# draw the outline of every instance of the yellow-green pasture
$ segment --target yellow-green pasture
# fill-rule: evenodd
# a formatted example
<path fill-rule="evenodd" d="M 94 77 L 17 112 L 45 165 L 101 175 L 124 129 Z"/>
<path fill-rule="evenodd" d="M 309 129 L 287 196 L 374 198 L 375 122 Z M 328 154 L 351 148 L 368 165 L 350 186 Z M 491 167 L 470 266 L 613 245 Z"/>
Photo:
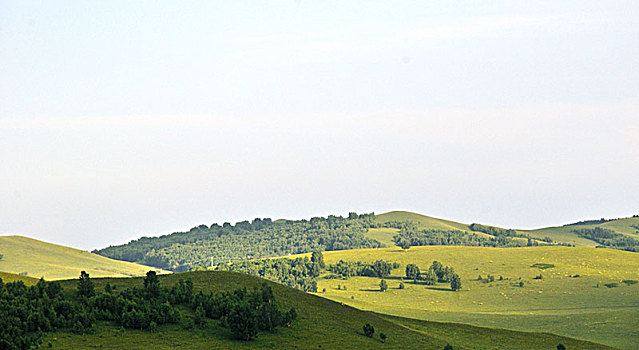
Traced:
<path fill-rule="evenodd" d="M 379 259 L 402 264 L 388 279 L 389 291 L 379 292 L 379 278 L 355 277 L 348 280 L 319 278 L 318 295 L 362 309 L 392 315 L 425 320 L 465 323 L 478 326 L 553 333 L 610 345 L 624 349 L 635 349 L 639 347 L 639 284 L 631 282 L 639 280 L 639 254 L 614 250 L 583 247 L 547 247 L 501 248 L 439 246 L 413 247 L 406 251 L 396 248 L 368 249 L 324 252 L 327 265 L 342 260 L 372 261 Z M 398 289 L 406 264 L 413 263 L 425 271 L 434 260 L 452 266 L 462 279 L 462 290 L 453 293 L 445 283 L 429 286 L 406 280 L 404 289 Z M 486 283 L 477 279 L 480 274 L 484 280 L 489 274 L 496 277 L 494 282 Z M 555 267 L 543 269 L 531 266 L 535 264 L 551 264 Z M 533 279 L 541 274 L 543 279 Z"/>
<path fill-rule="evenodd" d="M 23 281 L 27 286 L 34 285 L 38 282 L 38 280 L 27 276 L 23 276 L 15 274 L 4 272 L 0 272 L 0 279 L 2 279 L 3 283 L 6 283 L 18 281 Z"/>
<path fill-rule="evenodd" d="M 160 270 L 158 269 L 134 263 L 120 261 L 111 259 L 85 251 L 40 241 L 22 236 L 0 236 L 0 254 L 4 255 L 0 262 L 0 271 L 16 274 L 22 274 L 30 277 L 39 278 L 43 277 L 47 280 L 53 280 L 77 278 L 83 269 L 93 277 L 117 277 L 140 276 L 144 275 L 150 270 Z"/>

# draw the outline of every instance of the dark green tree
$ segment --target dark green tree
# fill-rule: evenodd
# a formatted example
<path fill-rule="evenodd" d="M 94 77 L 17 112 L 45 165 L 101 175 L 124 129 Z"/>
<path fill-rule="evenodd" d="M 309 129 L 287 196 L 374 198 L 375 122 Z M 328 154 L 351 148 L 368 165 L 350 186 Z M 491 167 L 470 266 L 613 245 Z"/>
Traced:
<path fill-rule="evenodd" d="M 461 280 L 459 276 L 460 275 L 454 274 L 451 277 L 450 281 L 451 289 L 454 291 L 461 289 Z"/>
<path fill-rule="evenodd" d="M 315 251 L 312 253 L 311 260 L 311 261 L 320 265 L 318 266 L 322 269 L 326 268 L 325 267 L 325 264 L 323 255 L 321 251 Z"/>
<path fill-rule="evenodd" d="M 407 264 L 405 269 L 406 277 L 409 279 L 416 280 L 418 279 L 420 275 L 420 271 L 419 267 L 415 264 Z"/>
<path fill-rule="evenodd" d="M 81 297 L 87 298 L 93 297 L 95 294 L 93 283 L 90 279 L 89 274 L 84 271 L 81 271 L 77 287 L 77 295 Z"/>
<path fill-rule="evenodd" d="M 382 342 L 386 342 L 385 341 L 387 338 L 386 334 L 384 333 L 380 333 L 380 340 L 381 338 Z"/>
<path fill-rule="evenodd" d="M 437 281 L 437 276 L 433 270 L 432 268 L 425 273 L 421 275 L 422 280 L 423 280 L 426 285 L 435 285 Z"/>
<path fill-rule="evenodd" d="M 566 347 L 562 344 L 561 343 L 557 345 L 557 350 L 566 350 Z"/>
<path fill-rule="evenodd" d="M 372 337 L 375 331 L 373 326 L 367 323 L 363 326 L 363 330 L 364 334 L 368 337 Z"/>
<path fill-rule="evenodd" d="M 257 316 L 256 318 L 255 310 L 248 302 L 240 302 L 234 305 L 226 319 L 229 328 L 234 336 L 238 339 L 247 341 L 252 339 L 257 335 L 258 331 Z"/>
<path fill-rule="evenodd" d="M 383 278 L 380 282 L 379 287 L 380 285 L 380 289 L 383 293 L 384 292 L 388 289 L 388 285 L 386 281 Z"/>

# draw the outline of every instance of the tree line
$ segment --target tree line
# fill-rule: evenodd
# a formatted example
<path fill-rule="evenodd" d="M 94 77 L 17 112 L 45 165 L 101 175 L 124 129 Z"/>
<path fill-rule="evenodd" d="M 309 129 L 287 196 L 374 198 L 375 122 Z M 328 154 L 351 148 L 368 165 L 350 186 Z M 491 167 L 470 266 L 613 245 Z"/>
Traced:
<path fill-rule="evenodd" d="M 443 265 L 437 261 L 433 261 L 432 265 L 424 272 L 421 272 L 419 268 L 416 264 L 407 264 L 405 268 L 405 275 L 407 279 L 412 279 L 415 283 L 422 282 L 427 285 L 434 285 L 438 282 L 446 283 L 450 283 L 452 290 L 456 291 L 461 289 L 461 280 L 458 274 L 457 275 L 452 267 Z"/>
<path fill-rule="evenodd" d="M 317 251 L 323 251 L 381 247 L 382 243 L 364 236 L 369 227 L 374 227 L 374 214 L 359 214 L 352 212 L 346 217 L 339 216 L 317 217 L 306 220 L 286 220 L 274 222 L 270 219 L 257 218 L 251 221 L 242 221 L 233 225 L 229 223 L 197 226 L 186 232 L 179 232 L 158 237 L 143 237 L 123 245 L 107 247 L 93 252 L 110 258 L 138 263 L 178 272 L 191 270 L 203 265 L 210 266 L 222 262 L 226 263 L 241 260 L 256 259 Z"/>
<path fill-rule="evenodd" d="M 347 261 L 341 260 L 337 263 L 326 266 L 322 252 L 316 251 L 309 257 L 299 257 L 294 259 L 286 258 L 254 260 L 237 262 L 229 264 L 220 264 L 215 268 L 219 270 L 227 270 L 244 273 L 266 279 L 308 292 L 317 292 L 317 279 L 323 272 L 329 272 L 328 278 L 336 278 L 347 279 L 354 276 L 376 277 L 383 278 L 390 275 L 392 269 L 399 268 L 399 262 L 387 262 L 383 260 L 377 260 L 371 263 L 359 261 Z"/>
<path fill-rule="evenodd" d="M 28 287 L 21 281 L 11 282 L 5 284 L 0 280 L 0 349 L 27 349 L 40 344 L 44 333 L 53 331 L 64 330 L 79 334 L 90 333 L 97 321 L 107 321 L 124 328 L 154 331 L 159 325 L 184 323 L 185 326 L 204 325 L 207 318 L 221 320 L 221 325 L 229 329 L 235 338 L 243 340 L 253 339 L 259 331 L 274 331 L 277 327 L 290 325 L 297 315 L 296 310 L 281 311 L 277 306 L 271 288 L 264 283 L 260 288 L 248 292 L 246 288 L 215 295 L 213 294 L 194 293 L 193 284 L 190 280 L 182 280 L 171 288 L 161 286 L 157 275 L 152 271 L 148 272 L 142 287 L 129 288 L 119 291 L 107 283 L 103 291 L 97 291 L 94 287 L 89 275 L 82 270 L 75 293 L 65 293 L 59 282 L 47 282 L 42 279 L 34 286 Z M 194 313 L 195 317 L 183 318 L 179 306 L 190 308 Z"/>
<path fill-rule="evenodd" d="M 639 252 L 639 240 L 633 238 L 616 232 L 612 230 L 598 227 L 593 228 L 573 230 L 578 236 L 592 240 L 600 244 L 601 247 L 616 249 L 634 252 Z"/>
<path fill-rule="evenodd" d="M 506 236 L 486 237 L 475 234 L 457 230 L 417 229 L 412 230 L 407 227 L 401 229 L 393 238 L 396 245 L 406 249 L 412 246 L 443 245 L 470 246 L 497 247 L 520 247 L 527 246 L 529 243 Z"/>

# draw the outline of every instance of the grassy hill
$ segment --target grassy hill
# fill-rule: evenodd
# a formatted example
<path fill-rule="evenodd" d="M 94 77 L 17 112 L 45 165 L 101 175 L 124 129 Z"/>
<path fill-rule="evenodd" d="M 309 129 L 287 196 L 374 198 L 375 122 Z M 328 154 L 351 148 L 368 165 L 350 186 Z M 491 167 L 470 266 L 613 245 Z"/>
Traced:
<path fill-rule="evenodd" d="M 355 277 L 345 280 L 319 278 L 318 285 L 319 295 L 365 310 L 422 320 L 464 323 L 479 326 L 559 334 L 606 344 L 624 349 L 637 349 L 639 309 L 639 254 L 614 250 L 583 247 L 486 248 L 482 247 L 429 246 L 413 247 L 406 251 L 396 248 L 367 249 L 325 252 L 323 257 L 328 265 L 341 259 L 354 261 L 358 260 L 371 262 L 377 259 L 400 263 L 402 268 L 394 270 L 388 279 L 389 291 L 379 292 L 379 278 Z M 452 292 L 447 284 L 428 286 L 405 281 L 405 289 L 398 288 L 406 263 L 416 263 L 423 272 L 435 260 L 452 267 L 462 278 L 462 291 Z M 489 274 L 495 276 L 495 281 L 490 283 L 478 280 L 479 274 L 485 279 Z M 533 279 L 542 273 L 543 279 Z M 524 282 L 524 286 L 519 288 L 519 282 Z"/>
<path fill-rule="evenodd" d="M 522 233 L 525 233 L 535 237 L 541 238 L 545 236 L 548 236 L 556 241 L 574 244 L 577 246 L 594 246 L 599 245 L 595 242 L 578 236 L 572 231 L 580 229 L 594 229 L 595 227 L 599 227 L 612 230 L 618 233 L 635 239 L 639 239 L 639 229 L 635 228 L 639 226 L 639 217 L 631 217 L 629 218 L 615 219 L 600 224 L 582 225 L 567 225 L 555 227 L 544 228 L 533 230 L 521 230 Z"/>
<path fill-rule="evenodd" d="M 313 348 L 338 349 L 386 348 L 391 349 L 442 349 L 449 342 L 456 349 L 494 349 L 497 344 L 503 349 L 552 349 L 561 342 L 569 349 L 610 349 L 601 345 L 553 335 L 489 329 L 457 324 L 427 322 L 387 316 L 364 311 L 267 281 L 272 287 L 277 301 L 284 308 L 295 307 L 299 316 L 290 328 L 283 328 L 274 333 L 261 333 L 255 341 L 245 342 L 230 340 L 224 329 L 219 327 L 216 321 L 210 321 L 204 329 L 185 330 L 177 325 L 160 326 L 156 332 L 121 330 L 101 323 L 93 334 L 77 335 L 65 332 L 50 333 L 46 336 L 43 345 L 51 343 L 53 348 L 65 349 L 78 348 L 116 348 L 139 349 L 151 346 L 158 349 L 189 348 L 194 349 L 270 349 L 274 348 L 305 349 Z M 230 272 L 211 271 L 174 274 L 160 276 L 161 283 L 168 286 L 182 279 L 192 279 L 196 289 L 218 291 L 231 290 L 242 287 L 251 288 L 265 282 L 255 277 Z M 97 289 L 102 289 L 107 282 L 119 289 L 143 284 L 140 278 L 105 278 L 93 280 Z M 370 338 L 363 336 L 362 327 L 367 322 L 375 327 L 375 336 Z M 62 281 L 64 289 L 73 290 L 76 285 L 76 280 Z M 389 336 L 383 344 L 378 335 L 381 331 Z M 184 309 L 184 315 L 188 317 L 188 311 Z"/>
<path fill-rule="evenodd" d="M 572 231 L 580 229 L 593 229 L 597 227 L 608 229 L 635 239 L 639 239 L 639 217 L 626 218 L 616 219 L 600 223 L 585 225 L 568 225 L 543 228 L 532 230 L 527 230 L 515 229 L 518 233 L 530 235 L 531 237 L 541 239 L 549 236 L 555 242 L 571 244 L 577 246 L 594 247 L 599 244 L 592 240 L 580 237 Z M 419 228 L 424 229 L 451 230 L 458 230 L 471 232 L 467 224 L 431 217 L 415 213 L 404 211 L 393 211 L 387 213 L 376 215 L 375 222 L 381 224 L 391 221 L 406 221 L 416 223 Z M 397 231 L 396 229 L 384 228 L 369 229 L 366 237 L 376 239 L 388 246 L 393 246 L 392 237 Z M 472 232 L 476 234 L 485 235 L 480 232 Z"/>
<path fill-rule="evenodd" d="M 20 274 L 36 278 L 43 277 L 47 280 L 53 280 L 77 278 L 82 270 L 86 271 L 93 277 L 115 277 L 140 276 L 152 269 L 157 269 L 138 264 L 114 260 L 81 250 L 44 242 L 21 236 L 0 236 L 0 254 L 4 255 L 0 262 L 0 271 L 16 274 Z"/>

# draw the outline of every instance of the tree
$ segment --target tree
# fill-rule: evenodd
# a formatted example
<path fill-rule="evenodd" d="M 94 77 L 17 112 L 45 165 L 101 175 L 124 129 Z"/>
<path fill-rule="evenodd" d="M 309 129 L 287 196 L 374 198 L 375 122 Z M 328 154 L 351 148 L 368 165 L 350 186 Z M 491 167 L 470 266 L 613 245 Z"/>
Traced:
<path fill-rule="evenodd" d="M 368 337 L 372 337 L 375 331 L 373 326 L 367 323 L 363 326 L 363 330 L 364 334 Z"/>
<path fill-rule="evenodd" d="M 437 276 L 431 267 L 426 273 L 422 275 L 422 279 L 423 279 L 425 284 L 428 285 L 435 285 L 435 284 L 437 281 Z"/>
<path fill-rule="evenodd" d="M 159 296 L 159 281 L 157 275 L 155 271 L 148 271 L 144 280 L 144 287 L 147 292 L 151 297 L 155 297 Z"/>
<path fill-rule="evenodd" d="M 78 296 L 87 298 L 87 299 L 95 295 L 95 292 L 93 284 L 91 280 L 90 279 L 89 274 L 84 271 L 81 271 L 81 275 L 80 275 L 77 287 L 77 292 Z"/>
<path fill-rule="evenodd" d="M 561 343 L 557 345 L 557 350 L 566 350 L 566 347 L 562 344 Z"/>
<path fill-rule="evenodd" d="M 383 293 L 384 292 L 388 289 L 388 285 L 386 281 L 383 278 L 380 282 L 379 287 L 380 285 L 380 289 Z"/>
<path fill-rule="evenodd" d="M 380 340 L 381 338 L 382 342 L 386 342 L 385 341 L 387 338 L 386 334 L 384 333 L 380 333 Z"/>
<path fill-rule="evenodd" d="M 404 283 L 402 282 L 400 282 L 399 287 L 399 289 L 404 289 L 405 287 Z"/>
<path fill-rule="evenodd" d="M 452 345 L 448 344 L 444 347 L 444 350 L 453 350 L 453 349 Z"/>
<path fill-rule="evenodd" d="M 325 264 L 323 255 L 321 251 L 315 251 L 312 253 L 311 260 L 312 262 L 317 263 L 318 263 L 320 268 L 323 269 L 325 268 Z"/>
<path fill-rule="evenodd" d="M 415 264 L 407 264 L 405 269 L 406 277 L 409 279 L 417 280 L 420 276 L 420 272 L 419 267 Z"/>
<path fill-rule="evenodd" d="M 453 274 L 450 280 L 451 289 L 454 291 L 461 289 L 461 281 L 459 275 L 455 274 Z"/>
<path fill-rule="evenodd" d="M 258 326 L 254 309 L 246 302 L 239 302 L 233 306 L 226 320 L 230 329 L 234 336 L 238 339 L 247 341 L 252 339 L 258 334 Z"/>

